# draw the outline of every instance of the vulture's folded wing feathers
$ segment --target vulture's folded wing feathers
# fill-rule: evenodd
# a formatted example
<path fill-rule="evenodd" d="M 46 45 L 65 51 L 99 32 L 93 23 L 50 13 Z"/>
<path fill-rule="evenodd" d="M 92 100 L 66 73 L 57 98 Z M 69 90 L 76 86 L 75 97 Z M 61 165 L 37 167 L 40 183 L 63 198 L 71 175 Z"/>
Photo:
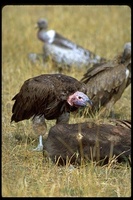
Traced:
<path fill-rule="evenodd" d="M 84 93 L 86 92 L 86 88 L 84 83 L 79 82 L 79 81 L 72 77 L 61 74 L 46 74 L 31 78 L 25 81 L 21 88 L 19 93 L 18 94 L 14 96 L 12 100 L 15 100 L 12 110 L 13 115 L 12 116 L 11 121 L 13 121 L 17 122 L 26 119 L 28 119 L 35 115 L 44 115 L 46 119 L 55 119 L 59 117 L 62 113 L 60 112 L 67 112 L 69 108 L 69 106 L 67 103 L 68 96 L 76 92 L 76 91 L 80 91 Z"/>

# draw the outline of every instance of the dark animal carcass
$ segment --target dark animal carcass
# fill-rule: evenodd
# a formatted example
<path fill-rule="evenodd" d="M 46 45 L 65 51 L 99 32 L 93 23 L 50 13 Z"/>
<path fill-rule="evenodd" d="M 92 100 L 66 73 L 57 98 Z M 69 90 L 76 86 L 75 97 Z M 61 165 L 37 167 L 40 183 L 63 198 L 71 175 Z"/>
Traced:
<path fill-rule="evenodd" d="M 107 163 L 110 159 L 115 157 L 118 162 L 130 160 L 131 152 L 131 121 L 125 120 L 113 120 L 106 123 L 97 124 L 92 122 L 79 123 L 75 124 L 58 124 L 52 127 L 49 132 L 48 137 L 44 144 L 44 152 L 51 158 L 53 162 L 63 165 L 67 163 L 74 164 L 81 164 L 81 160 L 91 161 L 89 160 L 96 161 L 99 163 Z"/>

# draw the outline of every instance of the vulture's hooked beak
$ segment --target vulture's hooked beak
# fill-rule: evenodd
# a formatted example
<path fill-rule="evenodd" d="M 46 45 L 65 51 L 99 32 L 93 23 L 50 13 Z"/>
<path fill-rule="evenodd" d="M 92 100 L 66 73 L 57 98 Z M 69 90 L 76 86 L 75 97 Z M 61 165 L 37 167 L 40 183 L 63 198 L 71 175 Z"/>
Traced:
<path fill-rule="evenodd" d="M 92 107 L 93 105 L 92 101 L 88 98 L 86 106 Z"/>

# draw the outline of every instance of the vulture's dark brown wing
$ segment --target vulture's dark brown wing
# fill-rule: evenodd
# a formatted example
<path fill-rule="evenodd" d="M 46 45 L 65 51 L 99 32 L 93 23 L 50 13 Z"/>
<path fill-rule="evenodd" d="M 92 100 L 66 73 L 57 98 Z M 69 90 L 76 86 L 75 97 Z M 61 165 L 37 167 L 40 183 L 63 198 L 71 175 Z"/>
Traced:
<path fill-rule="evenodd" d="M 81 80 L 83 82 L 87 85 L 87 92 L 92 101 L 95 106 L 99 106 L 96 104 L 99 104 L 99 99 L 102 106 L 109 102 L 112 97 L 115 96 L 114 101 L 114 103 L 120 98 L 125 88 L 130 84 L 131 81 L 130 74 L 128 78 L 125 76 L 127 76 L 126 72 L 128 65 L 129 67 L 129 74 L 131 73 L 130 70 L 130 60 L 128 60 L 123 63 L 121 63 L 122 54 L 121 54 L 114 59 L 114 60 L 96 65 L 88 70 Z M 120 94 L 117 96 L 118 92 Z"/>
<path fill-rule="evenodd" d="M 65 75 L 59 74 L 45 74 L 26 80 L 22 86 L 19 93 L 14 96 L 12 100 L 15 100 L 12 110 L 13 115 L 12 116 L 11 121 L 13 121 L 17 122 L 22 120 L 31 118 L 34 115 L 40 115 L 45 114 L 45 118 L 48 119 L 55 119 L 55 118 L 60 116 L 60 110 L 63 112 L 61 109 L 65 109 L 66 101 L 69 95 L 77 91 L 78 90 L 84 92 L 85 92 L 85 87 L 82 88 L 82 84 L 80 82 L 73 78 Z"/>

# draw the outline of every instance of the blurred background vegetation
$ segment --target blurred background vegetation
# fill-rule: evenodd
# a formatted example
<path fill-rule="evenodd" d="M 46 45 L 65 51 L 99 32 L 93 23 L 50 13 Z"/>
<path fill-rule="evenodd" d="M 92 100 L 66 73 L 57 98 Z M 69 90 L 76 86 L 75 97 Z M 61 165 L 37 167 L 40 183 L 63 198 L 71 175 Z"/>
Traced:
<path fill-rule="evenodd" d="M 127 6 L 51 6 L 27 6 L 22 5 L 18 6 L 5 6 L 2 10 L 2 196 L 15 197 L 38 197 L 55 196 L 100 197 L 127 197 L 131 195 L 131 170 L 127 165 L 123 165 L 107 167 L 98 167 L 91 163 L 84 167 L 82 166 L 71 171 L 67 166 L 61 168 L 53 165 L 50 161 L 42 164 L 43 157 L 41 152 L 33 152 L 29 149 L 35 145 L 29 138 L 35 136 L 32 129 L 30 120 L 10 124 L 11 112 L 13 103 L 11 100 L 18 91 L 25 80 L 31 77 L 46 73 L 52 73 L 58 71 L 49 62 L 45 66 L 42 64 L 32 64 L 28 59 L 28 54 L 32 52 L 37 53 L 42 53 L 43 43 L 37 39 L 35 25 L 39 18 L 46 18 L 48 21 L 49 29 L 53 29 L 65 37 L 71 40 L 81 46 L 99 55 L 108 59 L 112 59 L 118 53 L 122 51 L 124 43 L 131 41 L 131 9 Z M 131 119 L 131 85 L 125 91 L 120 100 L 114 106 L 115 111 L 121 119 Z M 75 69 L 62 72 L 80 80 L 86 69 L 79 71 Z M 71 116 L 70 123 L 82 122 L 89 119 L 79 118 L 75 118 Z M 52 121 L 47 121 L 48 129 L 55 123 Z M 19 136 L 26 139 L 20 141 Z"/>

